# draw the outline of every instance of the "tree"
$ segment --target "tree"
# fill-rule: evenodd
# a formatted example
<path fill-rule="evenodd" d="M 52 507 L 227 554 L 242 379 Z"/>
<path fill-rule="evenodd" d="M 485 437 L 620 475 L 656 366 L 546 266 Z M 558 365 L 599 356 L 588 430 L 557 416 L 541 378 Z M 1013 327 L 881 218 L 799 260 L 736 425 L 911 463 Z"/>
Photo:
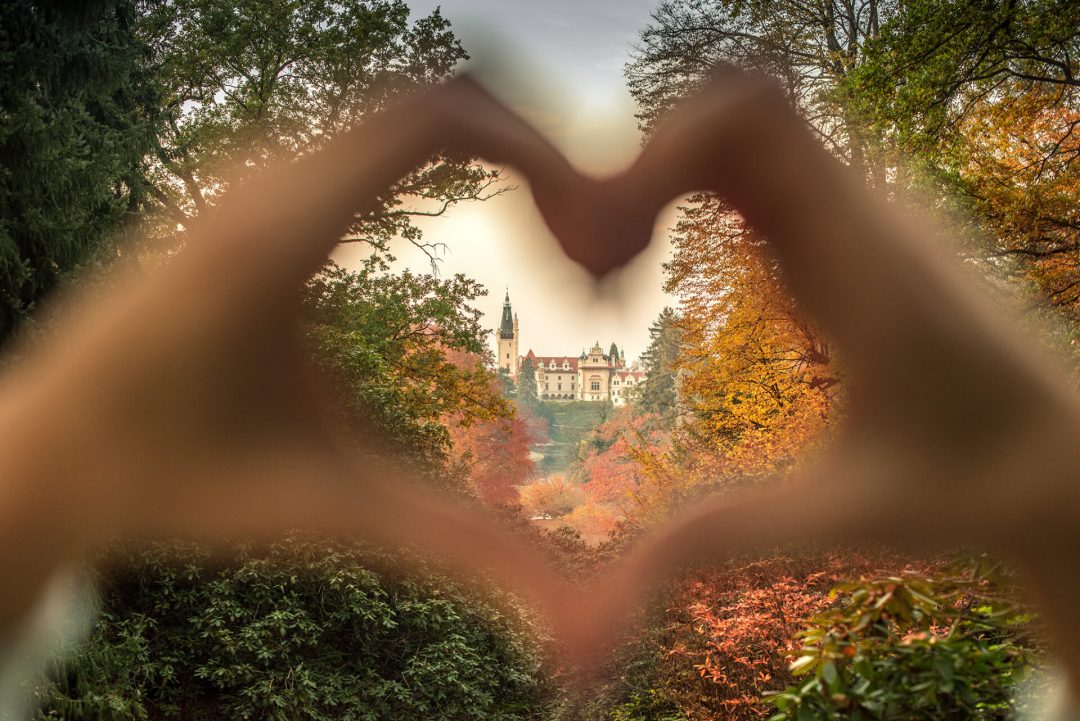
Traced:
<path fill-rule="evenodd" d="M 508 598 L 493 594 L 486 601 L 439 575 L 437 566 L 428 566 L 424 575 L 402 575 L 400 568 L 417 564 L 406 552 L 389 553 L 293 539 L 273 545 L 269 553 L 246 553 L 225 565 L 196 550 L 150 549 L 124 561 L 135 570 L 106 575 L 102 580 L 102 613 L 85 645 L 72 648 L 37 694 L 43 704 L 40 719 L 244 718 L 334 720 L 343 718 L 508 720 L 534 718 L 530 710 L 543 703 L 540 661 L 530 630 Z"/>
<path fill-rule="evenodd" d="M 680 375 L 681 402 L 691 414 L 680 433 L 703 477 L 737 474 L 750 479 L 788 469 L 796 457 L 820 439 L 832 415 L 833 399 L 840 377 L 833 366 L 831 346 L 816 327 L 805 318 L 786 291 L 777 266 L 761 238 L 751 232 L 718 201 L 702 199 L 700 204 L 688 209 L 677 225 L 673 258 L 667 266 L 666 288 L 680 297 L 681 350 L 675 365 Z"/>
<path fill-rule="evenodd" d="M 131 0 L 94 0 L 83 3 L 7 2 L 0 6 L 0 148 L 4 170 L 0 177 L 0 337 L 3 343 L 60 281 L 108 247 L 144 205 L 143 158 L 153 145 L 158 108 L 146 66 L 147 46 L 135 33 L 136 11 Z"/>
<path fill-rule="evenodd" d="M 530 513 L 541 517 L 554 518 L 565 516 L 586 501 L 581 489 L 564 475 L 556 474 L 540 480 L 521 488 L 521 499 L 523 507 Z"/>
<path fill-rule="evenodd" d="M 504 413 L 487 420 L 478 420 L 458 415 L 446 419 L 452 442 L 452 464 L 460 466 L 464 469 L 470 489 L 485 504 L 495 507 L 517 506 L 519 501 L 518 488 L 534 476 L 535 468 L 531 456 L 531 447 L 546 435 L 546 428 L 540 427 L 528 409 L 512 407 L 501 390 L 502 382 L 510 378 L 503 368 L 491 383 L 489 392 L 504 402 Z M 483 361 L 474 353 L 459 352 L 451 354 L 459 368 L 474 368 Z"/>
<path fill-rule="evenodd" d="M 510 374 L 508 368 L 504 367 L 499 367 L 497 371 L 497 381 L 500 393 L 508 400 L 515 400 L 517 391 L 515 382 L 513 378 Z"/>
<path fill-rule="evenodd" d="M 540 403 L 538 395 L 536 379 L 536 367 L 532 358 L 525 358 L 520 367 L 517 380 L 517 397 L 518 403 L 529 409 L 537 409 Z"/>
<path fill-rule="evenodd" d="M 486 293 L 482 286 L 460 275 L 445 279 L 405 271 L 398 274 L 385 273 L 385 266 L 373 258 L 360 271 L 350 272 L 332 265 L 305 288 L 309 333 L 317 358 L 332 380 L 348 426 L 370 443 L 374 435 L 388 455 L 413 459 L 429 471 L 442 470 L 451 446 L 450 423 L 465 426 L 486 421 L 510 419 L 512 408 L 494 389 L 492 373 L 484 365 L 485 342 L 479 312 L 470 303 Z"/>
<path fill-rule="evenodd" d="M 102 609 L 86 648 L 75 650 L 42 693 L 46 718 L 186 718 L 194 716 L 341 718 L 520 718 L 537 700 L 542 678 L 530 633 L 515 610 L 491 606 L 432 572 L 405 577 L 391 571 L 405 563 L 406 557 L 294 538 L 265 551 L 245 551 L 227 565 L 196 549 L 153 548 L 127 556 L 103 578 Z M 473 489 L 481 499 L 499 503 L 530 467 L 523 421 L 512 418 L 513 407 L 496 392 L 494 376 L 484 362 L 485 337 L 478 312 L 471 304 L 484 290 L 460 275 L 445 279 L 411 273 L 389 274 L 375 259 L 357 273 L 331 266 L 305 288 L 306 328 L 318 363 L 331 379 L 346 428 L 367 449 L 383 452 L 440 482 L 449 475 L 459 492 Z M 455 475 L 453 443 L 459 433 L 474 433 L 475 466 Z"/>
<path fill-rule="evenodd" d="M 516 506 L 519 500 L 518 487 L 527 482 L 534 474 L 534 465 L 530 457 L 532 441 L 526 421 L 518 416 L 510 419 L 503 418 L 474 424 L 465 428 L 457 427 L 452 430 L 454 453 L 467 467 L 469 485 L 478 498 L 490 506 Z"/>
<path fill-rule="evenodd" d="M 839 90 L 843 80 L 860 59 L 864 44 L 879 32 L 882 22 L 895 12 L 898 4 L 892 0 L 851 0 L 844 2 L 809 0 L 665 0 L 652 14 L 652 21 L 641 33 L 641 41 L 626 69 L 630 90 L 639 107 L 639 118 L 644 129 L 650 130 L 668 109 L 695 90 L 719 64 L 726 63 L 767 74 L 777 79 L 834 152 L 860 171 L 865 170 L 867 148 L 860 124 Z"/>
<path fill-rule="evenodd" d="M 650 343 L 642 357 L 647 376 L 645 381 L 638 387 L 634 402 L 643 412 L 655 414 L 664 427 L 674 427 L 679 411 L 678 404 L 677 375 L 675 367 L 680 348 L 680 333 L 678 325 L 678 316 L 672 308 L 665 307 L 650 327 Z"/>
<path fill-rule="evenodd" d="M 177 229 L 184 231 L 227 189 L 226 170 L 234 175 L 239 167 L 254 172 L 274 158 L 308 152 L 390 102 L 397 95 L 444 80 L 467 55 L 439 10 L 410 24 L 408 6 L 401 0 L 363 0 L 296 2 L 289 0 L 170 0 L 149 5 L 139 24 L 152 49 L 166 116 L 161 139 L 153 157 L 151 188 L 158 209 L 155 239 L 171 238 Z M 498 174 L 459 158 L 441 158 L 401 180 L 381 208 L 358 220 L 346 235 L 347 242 L 364 242 L 383 251 L 394 236 L 406 238 L 434 257 L 438 247 L 422 242 L 420 231 L 409 222 L 412 215 L 439 215 L 458 200 L 489 197 Z M 405 205 L 410 198 L 419 203 L 414 207 Z"/>
<path fill-rule="evenodd" d="M 1033 282 L 1048 303 L 1068 310 L 1074 325 L 1080 317 L 1080 234 L 1076 207 L 1077 171 L 1073 161 L 1080 150 L 1080 67 L 1080 8 L 1069 2 L 945 2 L 938 0 L 909 1 L 867 48 L 862 64 L 845 79 L 846 93 L 891 165 L 890 173 L 902 187 L 925 187 L 973 217 L 978 226 L 971 252 L 982 259 L 985 267 Z"/>

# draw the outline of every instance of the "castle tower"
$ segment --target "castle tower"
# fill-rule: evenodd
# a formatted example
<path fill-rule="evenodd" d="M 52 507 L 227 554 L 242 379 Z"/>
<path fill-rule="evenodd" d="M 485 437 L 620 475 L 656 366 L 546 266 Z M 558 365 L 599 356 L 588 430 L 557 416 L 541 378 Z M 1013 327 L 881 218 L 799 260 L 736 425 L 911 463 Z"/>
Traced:
<path fill-rule="evenodd" d="M 501 369 L 505 368 L 512 378 L 516 378 L 519 368 L 519 329 L 517 316 L 512 311 L 508 290 L 504 302 L 501 322 L 498 334 L 498 344 L 497 367 Z"/>

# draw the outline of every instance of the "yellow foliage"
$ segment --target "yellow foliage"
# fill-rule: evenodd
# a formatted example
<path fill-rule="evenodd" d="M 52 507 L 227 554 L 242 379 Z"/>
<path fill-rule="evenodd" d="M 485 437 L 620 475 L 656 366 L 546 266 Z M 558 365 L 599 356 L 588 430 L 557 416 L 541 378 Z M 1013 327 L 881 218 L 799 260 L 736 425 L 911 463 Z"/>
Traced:
<path fill-rule="evenodd" d="M 740 219 L 712 198 L 699 198 L 694 206 L 686 209 L 679 225 L 674 258 L 668 265 L 668 290 L 679 295 L 683 346 L 677 363 L 680 405 L 691 408 L 693 420 L 682 429 L 691 447 L 711 458 L 711 463 L 695 462 L 709 475 L 759 476 L 788 470 L 795 456 L 821 436 L 830 416 L 838 380 L 827 341 L 799 312 L 784 288 L 778 270 L 763 241 L 747 230 Z"/>

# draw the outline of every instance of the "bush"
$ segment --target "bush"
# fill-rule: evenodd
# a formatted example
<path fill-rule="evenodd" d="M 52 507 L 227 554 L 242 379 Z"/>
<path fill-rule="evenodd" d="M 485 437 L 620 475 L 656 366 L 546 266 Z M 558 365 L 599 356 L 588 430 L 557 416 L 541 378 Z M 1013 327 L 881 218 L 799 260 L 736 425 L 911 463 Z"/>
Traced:
<path fill-rule="evenodd" d="M 274 546 L 268 554 L 250 555 L 223 566 L 197 551 L 142 553 L 135 565 L 106 581 L 103 591 L 104 607 L 88 643 L 56 668 L 53 680 L 39 692 L 47 719 L 306 719 L 330 721 L 372 719 L 472 719 L 505 721 L 532 717 L 547 697 L 533 629 L 506 603 L 480 599 L 437 575 L 400 574 L 403 556 L 294 540 Z"/>
<path fill-rule="evenodd" d="M 520 488 L 520 496 L 522 505 L 531 515 L 552 518 L 558 518 L 569 514 L 576 508 L 584 503 L 585 497 L 581 488 L 562 475 L 554 475 Z"/>
<path fill-rule="evenodd" d="M 986 577 L 974 573 L 960 577 L 935 580 L 907 576 L 843 584 L 832 592 L 845 598 L 841 606 L 818 615 L 800 637 L 803 646 L 790 669 L 797 675 L 813 674 L 813 678 L 767 698 L 779 711 L 769 721 L 811 721 L 830 719 L 871 719 L 881 721 L 924 719 L 928 721 L 1009 719 L 1015 717 L 1016 688 L 1032 666 L 1032 650 L 1022 643 L 1027 618 L 998 593 Z"/>

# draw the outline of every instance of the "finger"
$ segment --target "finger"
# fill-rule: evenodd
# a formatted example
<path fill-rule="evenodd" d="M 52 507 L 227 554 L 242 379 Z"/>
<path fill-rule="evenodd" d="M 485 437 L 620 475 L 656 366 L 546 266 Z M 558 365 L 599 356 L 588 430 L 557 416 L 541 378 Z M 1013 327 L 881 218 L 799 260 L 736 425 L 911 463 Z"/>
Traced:
<path fill-rule="evenodd" d="M 539 186 L 559 186 L 559 180 L 572 172 L 570 164 L 538 132 L 468 77 L 461 77 L 430 91 L 410 97 L 383 111 L 309 155 L 294 162 L 279 162 L 257 177 L 228 193 L 219 209 L 190 235 L 199 237 L 199 251 L 188 253 L 189 283 L 208 284 L 207 273 L 219 275 L 224 289 L 234 296 L 257 297 L 263 306 L 274 290 L 290 294 L 320 266 L 347 227 L 359 216 L 375 211 L 396 181 L 433 157 L 440 150 L 477 156 L 491 162 L 512 164 Z"/>
<path fill-rule="evenodd" d="M 584 175 L 541 133 L 468 77 L 460 77 L 431 97 L 444 116 L 456 119 L 451 125 L 458 129 L 446 142 L 480 156 L 491 162 L 508 164 L 523 175 L 546 224 L 568 257 L 597 277 L 623 265 L 648 245 L 651 236 L 656 213 L 638 203 L 629 186 L 617 178 L 612 181 L 600 180 Z"/>
<path fill-rule="evenodd" d="M 223 471 L 218 481 L 197 478 L 176 493 L 159 496 L 160 507 L 149 509 L 140 535 L 161 538 L 192 538 L 215 545 L 238 539 L 267 542 L 290 530 L 304 530 L 341 539 L 356 538 L 391 547 L 410 545 L 436 556 L 460 576 L 490 576 L 549 611 L 562 595 L 562 585 L 556 574 L 546 566 L 537 552 L 477 511 L 441 494 L 422 489 L 410 475 L 373 458 L 338 455 L 321 449 L 272 452 L 266 449 L 248 460 L 239 460 Z"/>
<path fill-rule="evenodd" d="M 939 249 L 931 246 L 933 235 L 891 203 L 868 192 L 862 179 L 835 159 L 815 139 L 774 83 L 730 71 L 719 74 L 698 94 L 681 104 L 659 127 L 630 173 L 650 213 L 681 194 L 704 190 L 718 193 L 769 239 L 782 264 L 787 281 L 804 308 L 834 337 L 853 371 L 867 379 L 884 376 L 882 369 L 904 374 L 898 382 L 952 374 L 958 357 L 962 362 L 973 349 L 1006 347 L 996 319 Z M 954 349 L 953 353 L 923 352 L 930 347 Z"/>

